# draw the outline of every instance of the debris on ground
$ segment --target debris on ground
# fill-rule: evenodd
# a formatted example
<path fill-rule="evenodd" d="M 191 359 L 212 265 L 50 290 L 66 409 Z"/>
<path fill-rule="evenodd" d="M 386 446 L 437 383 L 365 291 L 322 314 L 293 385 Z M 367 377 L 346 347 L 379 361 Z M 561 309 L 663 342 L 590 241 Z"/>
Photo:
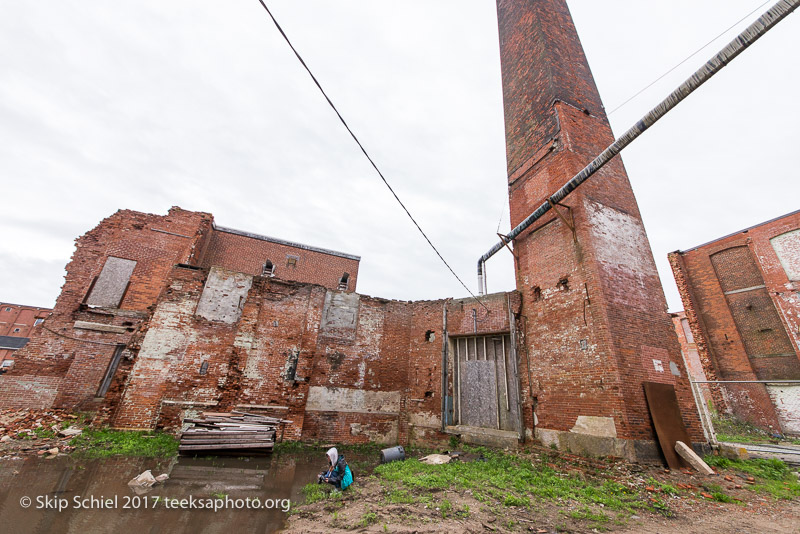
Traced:
<path fill-rule="evenodd" d="M 437 465 L 449 463 L 452 460 L 451 456 L 443 454 L 431 454 L 424 457 L 420 458 L 419 462 L 427 464 Z"/>
<path fill-rule="evenodd" d="M 71 448 L 67 445 L 72 438 L 81 433 L 86 414 L 75 415 L 61 410 L 32 410 L 6 409 L 0 411 L 0 452 L 27 452 L 32 453 L 57 447 L 63 452 L 68 452 Z"/>

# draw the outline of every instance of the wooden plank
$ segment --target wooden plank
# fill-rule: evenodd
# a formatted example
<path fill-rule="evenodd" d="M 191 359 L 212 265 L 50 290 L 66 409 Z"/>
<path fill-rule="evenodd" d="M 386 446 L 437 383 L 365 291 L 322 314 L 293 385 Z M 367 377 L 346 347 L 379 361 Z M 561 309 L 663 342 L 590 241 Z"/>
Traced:
<path fill-rule="evenodd" d="M 272 449 L 273 444 L 267 444 L 258 443 L 254 444 L 234 444 L 212 445 L 179 445 L 179 451 L 188 450 L 205 450 L 228 449 Z"/>
<path fill-rule="evenodd" d="M 670 468 L 680 468 L 689 465 L 677 453 L 675 449 L 676 442 L 681 441 L 689 445 L 691 441 L 682 419 L 674 387 L 670 384 L 651 382 L 642 382 L 648 406 L 662 452 Z"/>
<path fill-rule="evenodd" d="M 275 442 L 272 440 L 261 440 L 257 441 L 247 440 L 195 440 L 188 442 L 181 442 L 179 446 L 207 445 L 243 444 L 259 444 L 272 446 Z"/>
<path fill-rule="evenodd" d="M 275 433 L 273 432 L 252 434 L 245 433 L 232 432 L 228 433 L 203 433 L 185 434 L 181 436 L 180 440 L 189 439 L 187 440 L 200 439 L 271 439 L 275 437 Z"/>

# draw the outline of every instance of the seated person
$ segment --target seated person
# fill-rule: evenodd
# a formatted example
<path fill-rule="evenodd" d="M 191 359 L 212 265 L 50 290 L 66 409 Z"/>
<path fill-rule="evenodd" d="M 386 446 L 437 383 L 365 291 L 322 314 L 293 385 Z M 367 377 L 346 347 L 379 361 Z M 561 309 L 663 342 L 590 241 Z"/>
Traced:
<path fill-rule="evenodd" d="M 352 475 L 343 455 L 339 455 L 336 448 L 331 448 L 326 453 L 328 461 L 328 469 L 319 474 L 318 479 L 318 483 L 326 482 L 338 489 L 345 489 L 352 481 Z"/>

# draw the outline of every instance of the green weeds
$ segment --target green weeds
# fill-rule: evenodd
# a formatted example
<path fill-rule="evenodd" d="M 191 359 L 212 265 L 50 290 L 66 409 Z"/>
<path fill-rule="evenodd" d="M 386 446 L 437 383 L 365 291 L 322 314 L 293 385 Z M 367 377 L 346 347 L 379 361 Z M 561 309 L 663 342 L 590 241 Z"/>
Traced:
<path fill-rule="evenodd" d="M 70 444 L 76 448 L 75 454 L 87 458 L 100 458 L 114 456 L 169 457 L 177 454 L 179 442 L 173 435 L 156 432 L 122 431 L 105 428 L 97 430 L 84 430 L 82 434 L 72 439 Z"/>
<path fill-rule="evenodd" d="M 729 469 L 752 475 L 758 482 L 751 487 L 755 490 L 768 493 L 778 499 L 791 499 L 800 497 L 800 483 L 785 463 L 776 459 L 750 459 L 746 460 L 725 458 L 720 456 L 705 456 L 706 464 L 722 469 Z"/>

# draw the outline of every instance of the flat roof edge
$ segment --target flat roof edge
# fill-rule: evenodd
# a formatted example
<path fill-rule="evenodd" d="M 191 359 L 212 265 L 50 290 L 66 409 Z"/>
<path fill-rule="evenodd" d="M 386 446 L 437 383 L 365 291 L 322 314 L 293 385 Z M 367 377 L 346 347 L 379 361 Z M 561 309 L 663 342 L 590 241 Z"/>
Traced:
<path fill-rule="evenodd" d="M 230 228 L 219 226 L 213 223 L 213 228 L 218 231 L 269 242 L 301 249 L 349 259 L 356 261 L 360 261 L 361 257 L 356 255 L 308 245 L 290 241 Z"/>
<path fill-rule="evenodd" d="M 771 219 L 751 226 L 728 234 L 693 247 L 683 250 L 675 251 L 681 254 L 693 251 L 719 241 L 723 240 L 741 233 L 747 232 L 758 227 L 777 221 L 781 219 L 795 215 L 800 213 L 800 210 L 796 210 L 773 218 Z"/>

